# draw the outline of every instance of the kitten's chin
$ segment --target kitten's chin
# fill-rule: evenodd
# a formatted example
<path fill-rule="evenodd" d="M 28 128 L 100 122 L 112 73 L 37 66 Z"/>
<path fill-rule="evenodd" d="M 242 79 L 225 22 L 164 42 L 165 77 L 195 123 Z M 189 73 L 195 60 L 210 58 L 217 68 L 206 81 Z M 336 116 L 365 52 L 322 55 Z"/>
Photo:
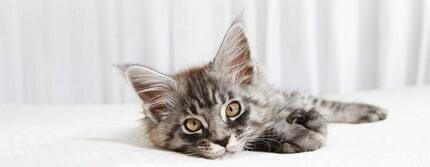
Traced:
<path fill-rule="evenodd" d="M 204 155 L 205 158 L 212 159 L 219 159 L 223 157 L 226 153 L 225 151 L 218 151 L 220 152 L 210 153 L 206 155 Z"/>
<path fill-rule="evenodd" d="M 231 154 L 235 154 L 235 153 L 243 151 L 244 147 L 243 149 L 244 145 L 242 144 L 236 144 L 238 145 L 229 146 L 228 145 L 226 149 L 227 151 L 227 152 Z"/>
<path fill-rule="evenodd" d="M 228 158 L 242 151 L 244 149 L 236 148 L 234 150 L 230 150 L 226 151 L 226 149 L 224 149 L 214 153 L 210 153 L 210 154 L 204 156 L 205 158 L 212 159 L 221 159 Z"/>
<path fill-rule="evenodd" d="M 215 160 L 216 159 L 222 159 L 231 157 L 238 152 L 224 152 L 223 154 L 215 155 L 214 154 L 210 155 L 204 156 L 206 158 Z"/>

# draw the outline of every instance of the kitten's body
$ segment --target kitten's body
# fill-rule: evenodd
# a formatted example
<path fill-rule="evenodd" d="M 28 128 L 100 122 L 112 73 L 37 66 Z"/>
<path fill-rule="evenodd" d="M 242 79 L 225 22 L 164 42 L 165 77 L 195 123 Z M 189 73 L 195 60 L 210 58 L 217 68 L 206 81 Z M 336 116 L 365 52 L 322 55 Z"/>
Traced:
<path fill-rule="evenodd" d="M 126 75 L 143 102 L 144 111 L 147 117 L 144 122 L 151 141 L 155 145 L 167 149 L 208 158 L 217 158 L 244 150 L 286 153 L 292 153 L 316 150 L 324 145 L 325 141 L 327 122 L 339 122 L 352 123 L 371 122 L 385 119 L 386 115 L 384 111 L 378 107 L 364 104 L 335 102 L 304 95 L 297 92 L 281 92 L 273 89 L 259 72 L 251 58 L 247 37 L 240 23 L 235 23 L 229 30 L 214 61 L 204 66 L 195 68 L 170 76 L 165 75 L 144 66 L 130 65 L 124 67 Z M 226 117 L 225 113 L 226 109 L 232 103 L 240 103 L 240 113 L 234 117 Z M 190 132 L 185 126 L 185 122 L 191 118 L 199 121 L 202 127 L 197 132 Z"/>

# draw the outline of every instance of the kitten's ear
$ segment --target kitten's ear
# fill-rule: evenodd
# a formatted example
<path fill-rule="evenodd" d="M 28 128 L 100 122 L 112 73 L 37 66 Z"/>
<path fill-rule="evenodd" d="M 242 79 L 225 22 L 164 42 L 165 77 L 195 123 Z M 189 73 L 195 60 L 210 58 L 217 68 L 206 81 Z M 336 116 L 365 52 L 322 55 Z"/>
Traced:
<path fill-rule="evenodd" d="M 140 98 L 143 103 L 145 116 L 149 117 L 153 122 L 158 122 L 164 118 L 168 113 L 167 108 L 172 105 L 171 94 L 175 89 L 176 85 L 176 81 L 172 78 L 159 72 L 147 67 L 138 65 L 125 65 L 120 67 L 121 70 L 123 70 L 127 79 L 134 89 L 137 94 Z"/>
<path fill-rule="evenodd" d="M 214 66 L 216 70 L 223 72 L 226 76 L 230 76 L 236 83 L 243 85 L 247 85 L 251 84 L 255 77 L 256 73 L 256 67 L 252 60 L 251 55 L 248 38 L 243 25 L 241 22 L 234 22 L 228 30 L 224 38 L 220 48 L 214 61 Z"/>

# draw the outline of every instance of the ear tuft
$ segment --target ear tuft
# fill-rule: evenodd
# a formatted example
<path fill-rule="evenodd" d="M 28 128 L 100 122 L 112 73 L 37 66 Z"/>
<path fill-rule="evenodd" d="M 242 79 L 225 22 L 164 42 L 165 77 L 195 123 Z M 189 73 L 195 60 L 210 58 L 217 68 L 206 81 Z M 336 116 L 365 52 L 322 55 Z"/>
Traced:
<path fill-rule="evenodd" d="M 256 73 L 256 69 L 255 65 L 252 60 L 251 55 L 248 38 L 243 25 L 241 22 L 234 22 L 228 30 L 224 38 L 220 48 L 214 61 L 215 68 L 233 79 L 233 81 L 242 85 L 247 85 L 251 84 L 254 78 Z"/>
<path fill-rule="evenodd" d="M 146 108 L 144 109 L 145 115 L 155 122 L 158 122 L 164 118 L 168 113 L 168 107 L 172 106 L 173 100 L 171 99 L 171 95 L 175 89 L 176 85 L 175 80 L 170 77 L 152 69 L 148 67 L 137 65 L 123 65 L 118 67 L 124 72 L 127 79 L 132 86 Z"/>

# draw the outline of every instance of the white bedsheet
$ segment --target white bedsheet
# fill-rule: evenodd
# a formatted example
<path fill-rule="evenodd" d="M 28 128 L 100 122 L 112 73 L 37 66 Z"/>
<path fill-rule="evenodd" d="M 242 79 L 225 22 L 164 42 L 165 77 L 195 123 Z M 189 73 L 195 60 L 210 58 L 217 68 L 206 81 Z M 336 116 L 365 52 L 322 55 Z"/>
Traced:
<path fill-rule="evenodd" d="M 341 124 L 329 125 L 329 140 L 327 146 L 317 151 L 297 154 L 279 154 L 256 152 L 244 152 L 231 157 L 220 160 L 209 160 L 191 157 L 172 152 L 160 150 L 147 146 L 139 125 L 138 119 L 142 117 L 138 106 L 98 105 L 42 106 L 0 105 L 0 167 L 29 166 L 57 167 L 70 166 L 90 166 L 94 167 L 131 166 L 147 167 L 154 166 L 233 166 L 243 166 L 247 165 L 256 166 L 266 165 L 292 166 L 296 167 L 307 166 L 382 166 L 398 167 L 413 166 L 430 166 L 430 87 L 407 89 L 365 92 L 342 96 L 331 96 L 331 98 L 352 101 L 369 102 L 387 108 L 390 112 L 386 121 L 376 123 L 355 125 Z"/>

